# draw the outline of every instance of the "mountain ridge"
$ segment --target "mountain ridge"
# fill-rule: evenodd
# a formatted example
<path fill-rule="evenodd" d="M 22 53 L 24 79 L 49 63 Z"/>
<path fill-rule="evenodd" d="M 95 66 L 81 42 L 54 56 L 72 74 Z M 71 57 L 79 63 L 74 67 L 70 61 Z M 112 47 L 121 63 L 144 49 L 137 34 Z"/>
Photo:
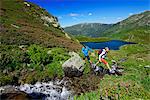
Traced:
<path fill-rule="evenodd" d="M 81 24 L 77 24 L 69 27 L 64 28 L 64 31 L 69 33 L 73 35 L 79 35 L 77 36 L 83 35 L 92 37 L 96 37 L 100 34 L 99 33 L 103 32 L 109 28 L 110 28 L 112 24 L 108 24 L 96 23 L 79 23 Z"/>
<path fill-rule="evenodd" d="M 82 36 L 99 37 L 104 36 L 110 36 L 111 34 L 115 34 L 120 32 L 124 30 L 129 30 L 133 29 L 137 27 L 141 27 L 150 26 L 150 21 L 147 19 L 150 19 L 150 11 L 149 10 L 145 11 L 139 14 L 136 14 L 132 15 L 125 19 L 121 21 L 114 24 L 106 24 L 96 23 L 102 25 L 106 25 L 110 27 L 101 26 L 92 28 L 89 28 L 89 30 L 87 26 L 87 31 L 88 30 L 90 31 L 89 34 L 85 33 L 86 32 L 86 28 L 83 28 L 79 26 L 84 25 L 84 24 L 78 24 L 68 27 L 64 28 L 65 31 L 71 34 L 79 36 L 81 35 Z M 82 28 L 80 29 L 74 29 L 74 30 L 72 29 L 76 26 L 77 27 L 78 25 L 78 28 Z M 99 30 L 94 28 L 99 28 L 100 31 L 95 32 L 94 30 Z M 89 25 L 91 24 L 91 25 L 94 23 L 86 23 L 85 25 Z M 93 34 L 90 34 L 91 32 Z M 101 30 L 102 28 L 102 32 Z"/>

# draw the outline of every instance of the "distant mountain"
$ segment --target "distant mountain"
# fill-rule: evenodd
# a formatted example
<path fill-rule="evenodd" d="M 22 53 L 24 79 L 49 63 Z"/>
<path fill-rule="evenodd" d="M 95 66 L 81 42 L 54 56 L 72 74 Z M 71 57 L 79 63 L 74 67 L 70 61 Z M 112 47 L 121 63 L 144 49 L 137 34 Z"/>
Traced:
<path fill-rule="evenodd" d="M 108 31 L 107 29 L 104 33 L 110 34 L 114 34 L 120 32 L 124 30 L 130 30 L 135 28 L 140 27 L 150 26 L 150 11 L 145 11 L 145 12 L 138 14 L 133 15 L 126 19 L 117 23 L 112 25 L 112 26 Z"/>
<path fill-rule="evenodd" d="M 57 17 L 54 16 L 50 14 L 44 9 L 32 3 L 28 2 L 24 0 L 1 0 L 0 3 L 2 4 L 0 7 L 0 31 L 1 29 L 0 36 L 0 43 L 6 45 L 22 45 L 39 44 L 46 47 L 60 47 L 67 48 L 70 50 L 75 50 L 79 48 L 81 46 L 71 38 L 69 36 L 67 33 L 64 33 L 60 25 L 59 25 Z"/>
<path fill-rule="evenodd" d="M 103 34 L 100 34 L 104 32 L 112 26 L 111 24 L 107 24 L 95 23 L 82 23 L 80 24 L 74 25 L 69 27 L 65 27 L 64 30 L 64 31 L 73 35 L 80 36 L 84 36 L 95 37 L 100 36 Z"/>
<path fill-rule="evenodd" d="M 121 38 L 119 39 L 124 38 L 128 38 L 132 36 L 128 34 L 131 34 L 134 30 L 134 34 L 136 30 L 142 31 L 143 32 L 142 33 L 149 32 L 150 22 L 150 11 L 145 11 L 145 12 L 138 14 L 133 15 L 126 19 L 115 24 L 107 24 L 93 23 L 89 23 L 79 24 L 64 28 L 64 31 L 74 35 L 78 36 L 82 35 L 80 36 L 97 37 L 105 36 L 110 37 L 114 37 L 118 39 Z M 140 33 L 141 33 L 141 32 L 137 33 L 136 35 Z"/>
<path fill-rule="evenodd" d="M 138 14 L 133 15 L 126 19 L 113 25 L 112 26 L 111 28 L 107 30 L 103 33 L 105 35 L 103 36 L 111 37 L 117 39 L 123 39 L 128 41 L 143 42 L 150 42 L 150 11 L 145 11 L 145 12 Z"/>

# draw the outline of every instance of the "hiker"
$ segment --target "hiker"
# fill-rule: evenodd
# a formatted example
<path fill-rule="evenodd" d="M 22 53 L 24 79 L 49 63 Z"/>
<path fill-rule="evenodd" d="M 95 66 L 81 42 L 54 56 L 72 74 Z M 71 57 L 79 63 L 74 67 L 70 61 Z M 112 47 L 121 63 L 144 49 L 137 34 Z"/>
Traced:
<path fill-rule="evenodd" d="M 83 55 L 84 53 L 84 59 L 83 57 L 84 62 L 85 62 L 86 57 L 88 61 L 91 65 L 92 64 L 92 60 L 91 62 L 89 55 L 89 51 L 92 52 L 93 52 L 93 50 L 87 46 L 83 45 L 82 50 Z"/>
<path fill-rule="evenodd" d="M 110 48 L 106 47 L 105 48 L 99 51 L 98 53 L 99 57 L 99 61 L 93 66 L 95 66 L 99 63 L 101 62 L 105 64 L 108 68 L 111 73 L 111 69 L 108 63 L 105 59 L 107 52 L 108 54 L 109 49 Z"/>

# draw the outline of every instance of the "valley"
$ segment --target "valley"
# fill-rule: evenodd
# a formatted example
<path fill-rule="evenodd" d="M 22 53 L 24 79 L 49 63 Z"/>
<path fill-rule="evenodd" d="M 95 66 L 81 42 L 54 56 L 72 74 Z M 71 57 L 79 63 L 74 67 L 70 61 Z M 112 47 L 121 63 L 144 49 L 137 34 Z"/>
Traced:
<path fill-rule="evenodd" d="M 112 99 L 120 100 L 124 99 L 128 100 L 135 99 L 142 99 L 146 100 L 150 99 L 150 60 L 150 21 L 149 23 L 150 15 L 150 11 L 145 11 L 139 14 L 132 15 L 126 19 L 115 24 L 87 23 L 80 24 L 69 27 L 63 29 L 60 25 L 57 17 L 54 16 L 48 12 L 44 9 L 33 3 L 22 0 L 1 0 L 2 6 L 0 6 L 0 87 L 0 94 L 6 98 L 13 99 L 6 94 L 13 91 L 9 90 L 10 86 L 21 87 L 18 93 L 26 97 L 31 99 L 30 95 L 29 95 L 33 87 L 37 93 L 42 93 L 42 96 L 48 93 L 53 93 L 45 97 L 53 97 L 50 99 L 60 98 L 57 100 L 63 100 L 62 97 L 69 99 L 70 95 L 73 100 L 82 100 L 86 98 L 95 100 Z M 106 71 L 97 75 L 92 71 L 91 66 L 87 60 L 84 64 L 83 58 L 84 56 L 82 52 L 81 53 L 82 46 L 81 42 L 107 42 L 113 40 L 137 43 L 130 45 L 124 45 L 120 47 L 116 50 L 110 49 L 106 59 L 111 66 L 112 64 L 112 60 L 116 61 L 119 67 L 123 68 L 122 75 L 112 75 L 107 72 L 107 68 L 104 64 L 100 64 L 97 66 L 102 66 Z M 91 60 L 94 64 L 98 61 L 97 52 L 94 48 L 90 47 L 95 51 L 89 54 Z M 66 75 L 65 71 L 72 74 L 70 77 Z M 70 67 L 70 70 L 65 70 L 65 66 Z M 39 84 L 41 86 L 39 91 L 38 87 Z M 3 88 L 9 86 L 6 90 Z M 58 91 L 59 95 L 55 96 L 57 93 Z M 83 66 L 83 69 L 78 68 Z M 42 90 L 45 89 L 46 93 Z M 77 75 L 75 78 L 73 75 Z"/>

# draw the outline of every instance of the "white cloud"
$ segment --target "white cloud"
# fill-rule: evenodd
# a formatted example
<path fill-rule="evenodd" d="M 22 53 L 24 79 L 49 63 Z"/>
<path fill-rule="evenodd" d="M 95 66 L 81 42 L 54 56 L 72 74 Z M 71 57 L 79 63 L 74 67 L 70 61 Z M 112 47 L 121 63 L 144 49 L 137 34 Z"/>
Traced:
<path fill-rule="evenodd" d="M 79 14 L 75 13 L 71 13 L 68 15 L 74 17 L 75 16 L 79 16 Z"/>
<path fill-rule="evenodd" d="M 91 14 L 93 13 L 88 13 L 89 16 L 93 15 Z"/>
<path fill-rule="evenodd" d="M 129 13 L 129 16 L 133 15 L 133 13 Z"/>
<path fill-rule="evenodd" d="M 103 17 L 103 19 L 106 19 L 106 17 Z"/>
<path fill-rule="evenodd" d="M 77 20 L 79 19 L 75 17 L 71 17 L 75 20 Z"/>
<path fill-rule="evenodd" d="M 119 17 L 116 19 L 120 20 L 123 18 Z"/>
<path fill-rule="evenodd" d="M 58 19 L 62 19 L 62 16 L 58 16 Z"/>

